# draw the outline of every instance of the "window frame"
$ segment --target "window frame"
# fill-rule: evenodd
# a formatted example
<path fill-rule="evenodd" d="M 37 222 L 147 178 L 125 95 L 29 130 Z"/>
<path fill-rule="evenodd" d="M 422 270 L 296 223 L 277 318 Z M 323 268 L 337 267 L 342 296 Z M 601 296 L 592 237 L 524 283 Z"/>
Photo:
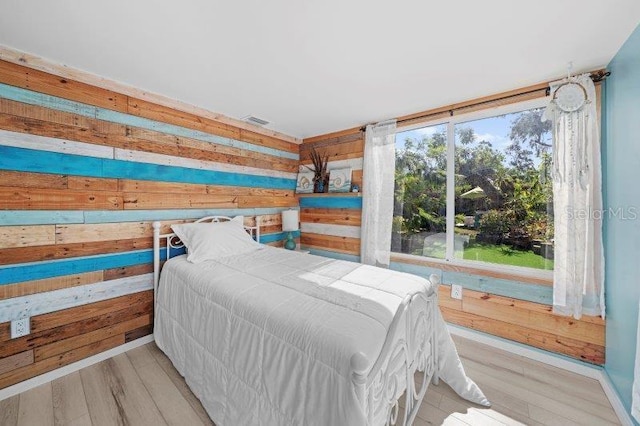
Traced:
<path fill-rule="evenodd" d="M 445 270 L 455 269 L 464 272 L 471 269 L 484 271 L 488 273 L 494 271 L 501 276 L 507 275 L 532 280 L 537 280 L 541 279 L 553 283 L 553 270 L 547 270 L 508 265 L 497 264 L 474 260 L 456 259 L 454 255 L 455 199 L 455 128 L 457 124 L 513 113 L 520 112 L 536 108 L 546 107 L 548 103 L 548 97 L 539 98 L 517 102 L 495 107 L 491 107 L 449 117 L 441 117 L 436 119 L 399 127 L 397 133 L 438 125 L 446 125 L 447 129 L 446 210 L 446 250 L 444 259 L 435 258 L 396 252 L 392 252 L 392 257 L 398 260 L 405 259 L 416 262 L 421 260 L 433 266 L 442 265 Z"/>

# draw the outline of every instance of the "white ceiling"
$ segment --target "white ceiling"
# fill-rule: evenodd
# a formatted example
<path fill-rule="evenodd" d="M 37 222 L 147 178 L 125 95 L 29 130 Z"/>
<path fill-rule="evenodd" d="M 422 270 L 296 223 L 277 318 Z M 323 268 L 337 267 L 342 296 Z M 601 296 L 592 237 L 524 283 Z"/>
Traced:
<path fill-rule="evenodd" d="M 251 114 L 272 121 L 268 127 L 296 137 L 308 137 L 533 84 L 563 75 L 570 60 L 576 71 L 589 70 L 606 65 L 640 21 L 640 0 L 540 0 L 536 1 L 490 0 L 427 1 L 307 0 L 157 0 L 153 1 L 3 0 L 0 4 L 0 44 L 236 118 Z"/>

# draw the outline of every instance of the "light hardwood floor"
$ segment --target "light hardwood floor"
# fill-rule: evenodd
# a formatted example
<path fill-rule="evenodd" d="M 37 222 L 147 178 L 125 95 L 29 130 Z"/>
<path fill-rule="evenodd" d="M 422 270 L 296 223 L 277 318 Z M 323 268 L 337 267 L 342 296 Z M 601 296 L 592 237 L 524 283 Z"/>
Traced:
<path fill-rule="evenodd" d="M 14 426 L 53 425 L 182 425 L 213 425 L 203 408 L 168 359 L 154 344 L 151 343 L 0 402 L 0 425 Z M 503 425 L 603 425 L 620 424 L 601 387 L 597 381 L 461 338 L 454 337 L 467 374 L 478 383 L 493 404 L 489 409 L 472 404 L 461 399 L 444 383 L 430 387 L 414 424 L 419 426 L 444 424 L 466 426 Z"/>

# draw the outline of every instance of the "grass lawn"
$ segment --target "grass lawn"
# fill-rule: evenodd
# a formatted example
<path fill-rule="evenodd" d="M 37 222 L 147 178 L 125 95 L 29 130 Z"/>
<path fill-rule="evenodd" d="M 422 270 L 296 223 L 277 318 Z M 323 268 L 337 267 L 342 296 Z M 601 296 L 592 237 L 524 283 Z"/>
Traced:
<path fill-rule="evenodd" d="M 517 250 L 505 245 L 499 245 L 474 243 L 465 248 L 463 255 L 463 259 L 472 260 L 508 265 L 527 267 L 541 269 L 552 270 L 554 262 L 534 253 L 531 251 L 525 251 Z"/>

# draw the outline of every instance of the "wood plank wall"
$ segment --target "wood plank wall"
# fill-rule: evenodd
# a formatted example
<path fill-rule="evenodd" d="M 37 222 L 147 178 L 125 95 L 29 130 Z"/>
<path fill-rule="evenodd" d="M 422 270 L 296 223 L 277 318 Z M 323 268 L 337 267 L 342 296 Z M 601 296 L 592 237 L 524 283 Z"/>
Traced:
<path fill-rule="evenodd" d="M 300 242 L 302 246 L 310 249 L 360 256 L 360 231 L 362 202 L 361 193 L 355 194 L 299 194 L 301 230 Z M 355 132 L 337 133 L 306 139 L 300 147 L 300 171 L 306 170 L 305 166 L 311 165 L 310 156 L 311 148 L 315 147 L 318 152 L 329 156 L 328 169 L 352 167 L 352 183 L 358 185 L 362 190 L 363 176 L 362 166 L 364 147 L 363 132 Z"/>
<path fill-rule="evenodd" d="M 391 268 L 427 277 L 434 273 L 441 278 L 440 305 L 445 319 L 450 323 L 480 331 L 520 343 L 594 364 L 604 365 L 605 349 L 605 322 L 600 318 L 582 316 L 581 320 L 555 315 L 551 312 L 552 288 L 548 279 L 525 278 L 507 274 L 487 273 L 476 268 L 449 267 L 433 264 L 426 259 L 410 260 L 403 256 L 392 255 Z M 299 195 L 301 214 L 301 244 L 315 254 L 355 261 L 359 261 L 361 197 L 350 197 L 326 195 Z M 354 175 L 354 181 L 361 186 L 364 143 L 363 134 L 357 128 L 305 139 L 300 149 L 301 165 L 309 163 L 309 150 L 312 145 L 329 154 L 334 165 L 359 164 L 360 168 Z M 464 288 L 462 301 L 450 298 L 450 284 L 460 284 Z"/>
<path fill-rule="evenodd" d="M 166 231 L 174 223 L 213 214 L 244 215 L 247 225 L 260 218 L 264 242 L 278 246 L 284 238 L 281 227 L 280 211 L 299 204 L 294 194 L 295 178 L 299 165 L 299 148 L 297 144 L 83 83 L 0 60 L 0 389 L 5 387 L 119 345 L 152 332 L 152 221 L 161 220 Z M 22 338 L 10 340 L 9 321 L 30 316 L 32 333 Z"/>

